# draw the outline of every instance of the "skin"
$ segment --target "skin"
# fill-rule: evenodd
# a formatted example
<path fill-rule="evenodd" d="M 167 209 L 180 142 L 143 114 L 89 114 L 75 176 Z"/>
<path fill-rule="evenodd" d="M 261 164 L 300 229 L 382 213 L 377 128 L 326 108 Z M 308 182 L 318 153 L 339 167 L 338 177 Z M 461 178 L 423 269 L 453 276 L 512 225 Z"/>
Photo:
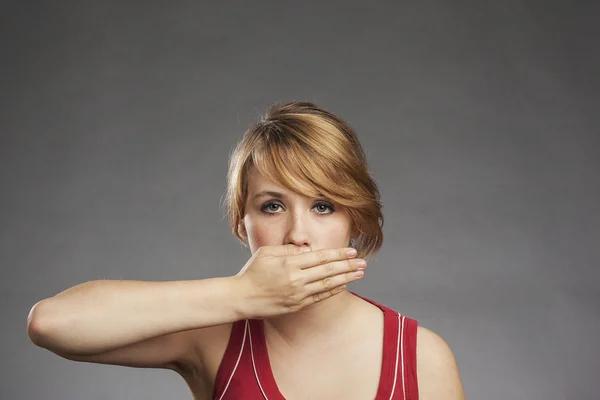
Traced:
<path fill-rule="evenodd" d="M 240 233 L 246 238 L 252 254 L 261 246 L 293 244 L 300 246 L 307 246 L 314 250 L 348 247 L 351 238 L 356 238 L 356 232 L 352 228 L 352 220 L 339 204 L 325 198 L 311 198 L 277 185 L 266 178 L 253 167 L 249 172 L 248 183 L 248 195 L 246 200 L 245 215 L 240 228 Z M 328 336 L 332 326 L 343 327 L 343 321 L 348 319 L 347 313 L 354 304 L 361 301 L 349 292 L 345 291 L 339 294 L 294 313 L 272 318 L 265 322 L 265 330 L 270 328 L 290 346 L 301 347 L 308 345 L 301 338 L 314 339 L 318 331 Z M 305 185 L 299 180 L 297 184 L 300 193 Z M 274 192 L 267 195 L 263 192 Z"/>
<path fill-rule="evenodd" d="M 276 380 L 283 388 L 306 398 L 316 398 L 312 394 L 305 396 L 302 390 L 331 388 L 333 382 L 335 392 L 346 389 L 341 398 L 372 398 L 380 367 L 382 324 L 382 314 L 378 308 L 346 291 L 308 306 L 296 312 L 264 320 L 265 334 Z M 78 310 L 82 298 L 94 299 L 94 289 L 85 284 L 64 292 L 51 301 L 49 317 L 44 317 L 43 309 L 30 313 L 28 320 L 29 334 L 38 345 L 46 344 L 57 354 L 69 360 L 145 368 L 162 368 L 175 370 L 186 380 L 196 399 L 209 398 L 215 376 L 227 344 L 232 324 L 221 324 L 205 328 L 180 331 L 149 338 L 118 347 L 105 343 L 105 350 L 93 353 L 88 350 L 71 353 L 62 345 L 52 346 L 42 339 L 54 336 L 51 321 L 58 321 L 58 331 L 64 331 L 61 316 L 61 308 Z M 277 186 L 255 171 L 251 171 L 245 216 L 240 227 L 240 233 L 246 236 L 252 254 L 261 246 L 293 243 L 298 246 L 310 246 L 312 250 L 347 247 L 350 238 L 355 237 L 350 218 L 340 206 L 325 199 L 313 199 Z M 454 356 L 443 339 L 428 329 L 419 326 L 417 334 L 417 368 L 420 400 L 439 399 L 460 400 L 465 398 Z M 128 281 L 101 283 L 105 288 L 133 307 L 145 291 L 149 291 L 149 283 Z M 99 306 L 100 320 L 127 318 L 128 311 Z M 306 379 L 324 378 L 330 380 L 319 387 L 297 387 L 298 374 L 305 374 Z M 106 329 L 106 342 L 119 333 L 114 324 L 98 325 L 99 335 Z M 205 281 L 199 287 L 209 291 L 209 284 L 222 289 L 223 283 Z M 255 195 L 265 190 L 279 192 L 279 196 L 269 195 L 254 199 Z M 180 319 L 190 319 L 183 306 Z M 277 376 L 278 371 L 288 371 L 294 367 L 293 373 Z M 302 193 L 302 183 L 298 182 L 299 193 Z M 84 330 L 83 337 L 92 335 Z M 93 325 L 94 316 L 87 320 Z M 358 382 L 348 386 L 346 382 Z"/>
<path fill-rule="evenodd" d="M 351 237 L 357 237 L 351 230 L 352 221 L 342 207 L 327 199 L 313 199 L 274 184 L 253 168 L 249 173 L 248 188 L 248 197 L 246 201 L 246 212 L 240 230 L 247 239 L 252 254 L 261 246 L 268 245 L 293 244 L 299 246 L 309 246 L 312 250 L 347 247 Z M 263 193 L 268 191 L 280 193 L 281 197 Z M 303 185 L 300 181 L 298 185 L 301 189 Z"/>
<path fill-rule="evenodd" d="M 252 254 L 261 246 L 292 244 L 299 246 L 309 246 L 312 250 L 347 247 L 350 239 L 356 237 L 350 217 L 339 205 L 325 198 L 312 198 L 302 195 L 304 183 L 297 181 L 298 192 L 291 191 L 268 180 L 254 168 L 249 171 L 246 213 L 238 231 L 246 238 Z M 374 311 L 368 311 L 363 300 L 346 291 L 294 313 L 270 319 L 264 321 L 266 336 L 273 344 L 273 351 L 278 347 L 291 355 L 309 351 L 322 355 L 333 352 L 330 339 L 335 337 L 342 347 L 355 340 L 361 340 L 361 333 L 356 331 L 356 326 L 369 326 L 369 322 L 378 323 L 372 317 Z M 447 343 L 437 334 L 419 325 L 417 333 L 417 369 L 420 400 L 436 399 L 463 400 L 465 396 L 456 361 Z M 340 337 L 348 337 L 348 342 L 340 342 Z M 280 194 L 267 194 L 263 192 L 275 192 Z M 348 332 L 356 332 L 354 337 Z"/>

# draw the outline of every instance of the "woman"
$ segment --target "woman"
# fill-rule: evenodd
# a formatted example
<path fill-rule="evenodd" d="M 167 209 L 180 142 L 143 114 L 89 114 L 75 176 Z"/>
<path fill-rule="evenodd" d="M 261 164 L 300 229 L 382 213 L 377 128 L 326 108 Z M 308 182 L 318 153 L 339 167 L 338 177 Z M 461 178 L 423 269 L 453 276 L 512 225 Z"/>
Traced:
<path fill-rule="evenodd" d="M 368 171 L 364 153 L 352 128 L 341 119 L 311 103 L 295 102 L 271 107 L 265 117 L 247 131 L 231 156 L 228 176 L 227 205 L 233 233 L 248 247 L 253 255 L 236 276 L 190 281 L 160 282 L 120 281 L 94 281 L 81 284 L 35 304 L 28 317 L 28 332 L 32 342 L 70 360 L 138 367 L 171 369 L 182 375 L 196 399 L 328 399 L 419 399 L 465 399 L 454 356 L 442 338 L 414 321 L 384 306 L 346 290 L 346 284 L 362 278 L 368 257 L 381 248 L 383 220 L 378 190 Z"/>

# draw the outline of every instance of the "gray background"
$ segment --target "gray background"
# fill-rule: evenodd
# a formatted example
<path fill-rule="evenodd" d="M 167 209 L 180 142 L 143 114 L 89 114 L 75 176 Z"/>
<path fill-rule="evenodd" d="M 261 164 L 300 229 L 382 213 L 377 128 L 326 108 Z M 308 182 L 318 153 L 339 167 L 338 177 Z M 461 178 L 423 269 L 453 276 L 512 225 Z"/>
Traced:
<path fill-rule="evenodd" d="M 600 317 L 598 288 L 600 180 L 598 2 L 469 1 L 368 2 L 228 2 L 219 6 L 197 1 L 177 2 L 3 1 L 0 24 L 1 51 L 1 120 L 0 276 L 2 326 L 0 392 L 1 399 L 191 399 L 183 380 L 171 372 L 68 362 L 28 342 L 25 319 L 33 303 L 84 281 L 106 278 L 152 280 L 196 279 L 235 274 L 250 256 L 231 235 L 221 207 L 228 155 L 245 128 L 273 101 L 311 100 L 347 119 L 358 131 L 383 196 L 385 243 L 363 280 L 350 288 L 414 318 L 446 339 L 455 353 L 469 399 L 598 399 Z"/>

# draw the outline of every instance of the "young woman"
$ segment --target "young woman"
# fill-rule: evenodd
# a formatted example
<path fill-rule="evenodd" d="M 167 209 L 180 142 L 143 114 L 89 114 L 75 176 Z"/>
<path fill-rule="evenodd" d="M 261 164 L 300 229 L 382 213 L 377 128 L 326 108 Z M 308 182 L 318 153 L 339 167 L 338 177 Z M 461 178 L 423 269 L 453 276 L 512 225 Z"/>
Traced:
<path fill-rule="evenodd" d="M 342 400 L 444 399 L 451 400 L 465 399 L 454 355 L 443 339 L 414 320 L 347 290 L 345 285 L 363 277 L 367 259 L 381 248 L 383 219 L 378 189 L 368 171 L 364 152 L 352 128 L 341 119 L 309 102 L 296 102 L 270 107 L 265 117 L 249 128 L 231 156 L 226 200 L 233 234 L 248 247 L 253 255 L 236 276 L 189 281 L 154 282 L 102 280 L 84 283 L 35 304 L 28 317 L 28 335 L 35 344 L 70 360 L 137 367 L 174 369 L 188 384 L 195 399 Z"/>

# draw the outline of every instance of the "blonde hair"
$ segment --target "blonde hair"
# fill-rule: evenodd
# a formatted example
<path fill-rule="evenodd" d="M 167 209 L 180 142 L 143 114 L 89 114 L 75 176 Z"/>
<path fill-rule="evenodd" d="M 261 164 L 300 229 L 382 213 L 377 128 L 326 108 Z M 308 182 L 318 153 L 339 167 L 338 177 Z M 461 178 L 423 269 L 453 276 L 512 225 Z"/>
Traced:
<path fill-rule="evenodd" d="M 310 102 L 292 102 L 271 105 L 258 122 L 249 127 L 230 156 L 225 201 L 233 234 L 246 246 L 246 242 L 239 232 L 239 226 L 245 214 L 249 171 L 253 166 L 269 180 L 294 192 L 298 192 L 298 181 L 305 183 L 309 191 L 302 190 L 302 194 L 313 197 L 325 196 L 341 205 L 352 219 L 353 227 L 359 233 L 354 246 L 358 252 L 358 257 L 364 258 L 377 252 L 381 247 L 383 240 L 383 217 L 379 190 L 369 172 L 364 151 L 353 129 L 340 118 Z"/>

